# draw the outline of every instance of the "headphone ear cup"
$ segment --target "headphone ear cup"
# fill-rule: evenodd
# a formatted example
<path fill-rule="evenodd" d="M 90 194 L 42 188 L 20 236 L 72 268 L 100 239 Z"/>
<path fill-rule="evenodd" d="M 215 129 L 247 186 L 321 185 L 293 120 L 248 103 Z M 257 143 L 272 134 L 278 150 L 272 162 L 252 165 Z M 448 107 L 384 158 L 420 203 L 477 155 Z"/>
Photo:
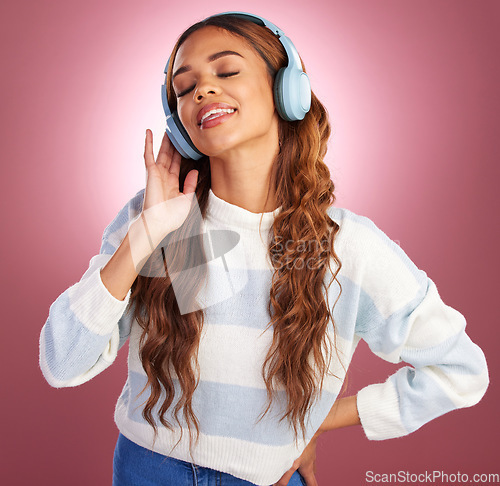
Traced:
<path fill-rule="evenodd" d="M 276 109 L 283 119 L 290 121 L 302 120 L 310 109 L 311 99 L 311 90 L 309 78 L 302 70 L 289 66 L 290 67 L 280 69 L 276 75 L 273 89 L 274 93 Z"/>
<path fill-rule="evenodd" d="M 184 158 L 188 158 L 196 160 L 200 159 L 204 155 L 197 150 L 179 119 L 176 110 L 167 117 L 166 121 L 167 127 L 166 132 L 173 145 Z"/>
<path fill-rule="evenodd" d="M 285 105 L 283 101 L 283 76 L 285 69 L 283 68 L 279 70 L 274 78 L 273 92 L 274 94 L 274 104 L 279 116 L 285 120 L 288 120 L 285 109 Z"/>
<path fill-rule="evenodd" d="M 172 112 L 172 119 L 176 125 L 178 129 L 179 133 L 181 137 L 181 141 L 184 149 L 188 154 L 189 158 L 196 159 L 194 160 L 201 158 L 203 155 L 196 148 L 187 132 L 184 127 L 178 115 L 177 111 Z"/>
<path fill-rule="evenodd" d="M 176 111 L 171 112 L 167 99 L 166 87 L 163 83 L 161 91 L 163 108 L 166 116 L 166 126 L 167 124 L 166 132 L 173 145 L 181 155 L 182 157 L 196 160 L 200 159 L 204 155 L 196 149 L 187 132 L 181 122 Z"/>
<path fill-rule="evenodd" d="M 278 72 L 275 77 L 273 88 L 274 97 L 275 105 L 277 111 L 281 118 L 286 119 L 284 120 L 292 121 L 287 115 L 284 100 L 284 94 L 283 79 L 285 71 L 285 68 L 281 68 Z"/>

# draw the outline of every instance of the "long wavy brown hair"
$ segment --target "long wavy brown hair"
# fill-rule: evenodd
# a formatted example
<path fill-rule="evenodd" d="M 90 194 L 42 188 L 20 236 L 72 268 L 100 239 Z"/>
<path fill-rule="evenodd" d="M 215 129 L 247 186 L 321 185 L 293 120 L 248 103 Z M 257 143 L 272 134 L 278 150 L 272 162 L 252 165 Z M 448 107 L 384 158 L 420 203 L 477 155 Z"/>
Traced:
<path fill-rule="evenodd" d="M 324 159 L 331 130 L 326 110 L 313 93 L 310 112 L 300 121 L 279 120 L 279 148 L 270 177 L 268 195 L 272 187 L 281 210 L 275 218 L 268 235 L 268 251 L 274 269 L 268 303 L 270 321 L 267 329 L 273 326 L 273 340 L 262 368 L 262 376 L 267 389 L 268 403 L 259 420 L 268 412 L 276 392 L 275 385 L 281 384 L 287 392 L 287 408 L 280 421 L 286 418 L 292 427 L 297 441 L 299 426 L 305 441 L 305 418 L 321 390 L 324 377 L 329 371 L 332 350 L 337 351 L 336 342 L 332 345 L 327 329 L 329 322 L 335 327 L 328 299 L 328 288 L 336 280 L 340 288 L 339 299 L 342 288 L 337 278 L 342 264 L 334 250 L 334 240 L 340 226 L 327 215 L 327 208 L 335 202 L 334 185 Z M 206 276 L 200 217 L 192 210 L 183 225 L 168 235 L 148 261 L 132 286 L 131 303 L 134 315 L 142 329 L 139 354 L 148 380 L 140 395 L 149 387 L 150 393 L 142 412 L 143 417 L 154 429 L 154 443 L 158 433 L 153 411 L 155 405 L 160 423 L 173 431 L 173 426 L 164 416 L 173 403 L 175 395 L 174 380 L 178 380 L 181 393 L 172 413 L 183 432 L 178 416 L 181 408 L 189 429 L 191 450 L 191 433 L 193 424 L 199 440 L 199 422 L 193 411 L 192 398 L 199 381 L 197 354 L 204 317 L 202 308 L 182 315 L 176 296 L 184 295 L 183 307 L 192 304 Z M 180 36 L 173 50 L 167 73 L 167 94 L 171 109 L 176 110 L 176 99 L 172 84 L 172 66 L 178 49 L 190 34 L 206 26 L 216 26 L 246 40 L 264 60 L 272 81 L 279 69 L 287 65 L 286 52 L 277 37 L 267 28 L 237 17 L 225 15 L 213 17 L 193 25 Z M 211 177 L 209 158 L 205 156 L 199 160 L 182 159 L 180 173 L 180 190 L 189 171 L 196 168 L 199 172 L 196 196 L 202 219 L 206 216 Z M 169 261 L 162 276 L 158 276 L 155 261 Z M 332 277 L 326 286 L 327 267 Z M 330 266 L 332 259 L 336 264 L 333 272 Z M 194 272 L 179 272 L 187 267 Z"/>

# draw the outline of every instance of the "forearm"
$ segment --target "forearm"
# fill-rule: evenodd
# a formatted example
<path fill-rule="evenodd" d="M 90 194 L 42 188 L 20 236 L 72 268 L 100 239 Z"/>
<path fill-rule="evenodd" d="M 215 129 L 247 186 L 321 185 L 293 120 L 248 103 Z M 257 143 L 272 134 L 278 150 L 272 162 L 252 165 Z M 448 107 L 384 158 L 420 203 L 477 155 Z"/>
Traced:
<path fill-rule="evenodd" d="M 130 226 L 127 234 L 111 258 L 101 271 L 101 280 L 110 293 L 118 300 L 124 300 L 128 292 L 140 272 L 141 262 L 144 263 L 149 256 L 152 250 L 145 228 L 140 218 L 137 218 Z"/>
<path fill-rule="evenodd" d="M 318 436 L 327 431 L 344 427 L 361 424 L 357 408 L 357 395 L 337 399 L 333 405 L 328 415 L 314 436 Z"/>
<path fill-rule="evenodd" d="M 149 257 L 168 234 L 179 226 L 179 217 L 169 218 L 169 213 L 180 214 L 173 212 L 178 209 L 174 205 L 184 204 L 185 198 L 178 197 L 158 204 L 140 213 L 129 225 L 129 229 L 125 237 L 109 261 L 101 270 L 101 278 L 104 285 L 113 296 L 119 300 L 124 300 L 127 294 Z M 154 270 L 148 269 L 147 276 L 154 277 Z"/>

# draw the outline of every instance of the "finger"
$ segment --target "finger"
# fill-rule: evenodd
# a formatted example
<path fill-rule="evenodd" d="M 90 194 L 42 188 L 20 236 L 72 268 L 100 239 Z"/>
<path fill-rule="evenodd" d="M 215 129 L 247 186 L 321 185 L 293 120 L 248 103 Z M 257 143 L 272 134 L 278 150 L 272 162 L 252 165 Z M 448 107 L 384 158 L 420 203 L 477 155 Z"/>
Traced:
<path fill-rule="evenodd" d="M 158 154 L 156 163 L 160 166 L 167 168 L 169 167 L 172 155 L 172 149 L 173 145 L 170 140 L 165 130 L 160 148 Z"/>
<path fill-rule="evenodd" d="M 147 129 L 146 132 L 145 149 L 144 154 L 146 170 L 147 169 L 156 163 L 155 162 L 153 151 L 153 141 L 152 134 L 151 130 Z"/>
<path fill-rule="evenodd" d="M 173 153 L 169 169 L 168 168 L 169 172 L 170 173 L 174 175 L 178 178 L 179 178 L 180 167 L 181 161 L 181 156 L 178 151 L 174 149 L 174 153 Z"/>
<path fill-rule="evenodd" d="M 191 170 L 187 175 L 184 182 L 184 188 L 183 193 L 186 195 L 193 193 L 194 193 L 196 188 L 198 176 L 198 171 L 196 170 Z"/>
<path fill-rule="evenodd" d="M 302 474 L 303 477 L 306 482 L 306 486 L 318 486 L 318 483 L 315 477 L 314 473 L 308 473 L 306 474 Z"/>

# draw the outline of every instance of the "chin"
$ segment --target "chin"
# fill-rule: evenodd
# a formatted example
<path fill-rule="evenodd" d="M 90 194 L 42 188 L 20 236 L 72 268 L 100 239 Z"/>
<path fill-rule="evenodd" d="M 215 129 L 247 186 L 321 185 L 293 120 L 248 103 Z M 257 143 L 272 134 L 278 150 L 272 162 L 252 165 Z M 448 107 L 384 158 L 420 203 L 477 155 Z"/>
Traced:
<path fill-rule="evenodd" d="M 235 148 L 239 145 L 232 137 L 223 137 L 219 138 L 216 140 L 212 140 L 208 143 L 199 143 L 195 145 L 201 152 L 208 156 L 219 156 L 228 151 Z"/>

